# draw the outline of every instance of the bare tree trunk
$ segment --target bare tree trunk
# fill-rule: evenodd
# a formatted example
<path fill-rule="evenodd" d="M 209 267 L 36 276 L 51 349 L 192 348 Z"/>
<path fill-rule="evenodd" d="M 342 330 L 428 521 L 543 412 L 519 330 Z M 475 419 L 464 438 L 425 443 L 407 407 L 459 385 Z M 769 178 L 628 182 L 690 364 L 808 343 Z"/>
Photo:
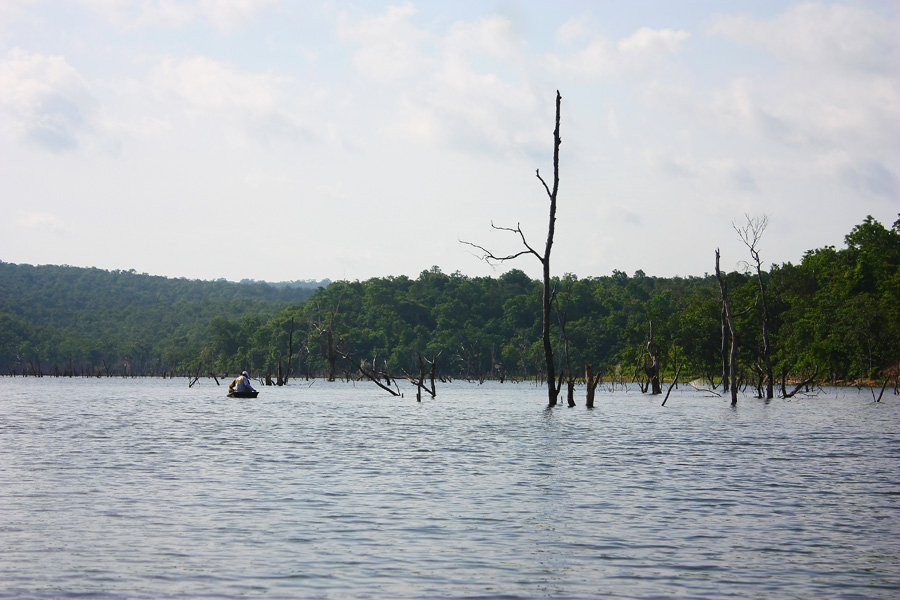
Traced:
<path fill-rule="evenodd" d="M 484 254 L 481 258 L 486 261 L 502 262 L 514 259 L 525 254 L 532 254 L 541 262 L 543 283 L 542 302 L 542 341 L 545 363 L 548 392 L 549 406 L 556 406 L 563 379 L 557 380 L 551 336 L 551 309 L 553 292 L 551 287 L 550 258 L 554 238 L 559 180 L 559 149 L 561 144 L 560 131 L 560 118 L 561 94 L 557 90 L 554 138 L 554 156 L 553 160 L 554 174 L 552 190 L 541 176 L 538 168 L 536 174 L 548 195 L 550 202 L 550 207 L 547 238 L 543 254 L 539 253 L 529 245 L 520 226 L 513 228 L 491 226 L 495 229 L 509 231 L 518 234 L 526 250 L 506 256 L 498 256 L 483 247 L 470 242 L 462 242 L 481 250 Z"/>
<path fill-rule="evenodd" d="M 737 344 L 738 340 L 736 328 L 730 303 L 728 296 L 726 283 L 723 274 L 720 270 L 720 253 L 718 248 L 716 251 L 716 276 L 719 283 L 723 305 L 723 309 L 726 319 L 731 339 L 731 343 L 729 357 L 729 367 L 728 372 L 731 385 L 731 390 L 732 406 L 737 405 L 738 384 L 736 375 L 737 369 Z"/>
<path fill-rule="evenodd" d="M 585 366 L 585 379 L 587 388 L 586 391 L 586 408 L 594 408 L 595 391 L 602 378 L 599 373 L 595 378 L 592 365 L 587 363 Z"/>
<path fill-rule="evenodd" d="M 542 340 L 547 370 L 549 406 L 555 406 L 559 392 L 560 386 L 555 385 L 555 368 L 550 333 L 551 289 L 550 268 L 550 256 L 554 238 L 559 178 L 559 150 L 561 142 L 560 135 L 560 117 L 561 95 L 557 90 L 554 138 L 554 176 L 552 192 L 539 174 L 539 169 L 536 173 L 547 191 L 550 199 L 550 210 L 547 239 L 544 253 L 542 259 L 543 288 L 542 301 L 543 312 L 542 327 Z"/>
<path fill-rule="evenodd" d="M 666 395 L 661 405 L 661 406 L 665 406 L 670 394 L 672 390 L 676 385 L 678 380 L 683 363 L 676 369 L 675 376 L 667 391 Z"/>
<path fill-rule="evenodd" d="M 567 402 L 569 407 L 577 406 L 574 399 L 574 373 L 571 367 L 570 352 L 570 347 L 566 329 L 567 315 L 567 307 L 561 309 L 559 299 L 559 294 L 554 292 L 558 322 L 563 341 L 564 373 L 560 374 L 562 380 L 563 376 L 567 386 Z"/>
<path fill-rule="evenodd" d="M 644 363 L 644 370 L 648 378 L 648 382 L 653 395 L 657 395 L 661 394 L 661 387 L 659 377 L 660 366 L 659 363 L 659 350 L 653 340 L 653 324 L 651 319 L 649 327 L 649 335 L 647 343 L 647 350 L 649 357 L 649 363 Z"/>
<path fill-rule="evenodd" d="M 293 345 L 294 323 L 294 317 L 291 317 L 291 326 L 289 336 L 289 352 L 286 370 L 284 377 L 282 381 L 282 386 L 287 384 L 291 374 L 291 366 L 293 358 Z"/>
<path fill-rule="evenodd" d="M 729 355 L 728 348 L 729 329 L 728 327 L 727 312 L 723 301 L 721 311 L 721 349 L 722 377 L 723 391 L 728 392 L 730 388 L 730 380 L 728 356 Z M 720 286 L 723 284 L 720 280 Z M 717 262 L 718 264 L 718 255 Z"/>

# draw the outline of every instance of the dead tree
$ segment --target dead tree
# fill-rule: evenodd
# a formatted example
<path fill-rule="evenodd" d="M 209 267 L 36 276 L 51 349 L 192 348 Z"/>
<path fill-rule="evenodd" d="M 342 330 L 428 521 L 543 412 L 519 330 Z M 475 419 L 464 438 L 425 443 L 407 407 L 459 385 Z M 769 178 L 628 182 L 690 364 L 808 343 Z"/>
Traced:
<path fill-rule="evenodd" d="M 567 402 L 569 407 L 574 407 L 576 404 L 574 398 L 575 377 L 571 366 L 570 353 L 570 346 L 566 328 L 568 306 L 560 307 L 559 295 L 554 289 L 553 294 L 556 306 L 557 318 L 563 345 L 562 358 L 564 362 L 560 375 L 560 380 L 566 382 L 567 388 Z"/>
<path fill-rule="evenodd" d="M 761 260 L 758 249 L 759 242 L 768 224 L 768 216 L 752 218 L 745 214 L 747 224 L 740 228 L 733 224 L 733 226 L 743 243 L 747 246 L 755 267 L 759 284 L 762 313 L 762 330 L 763 346 L 762 351 L 765 368 L 766 386 L 766 398 L 771 400 L 774 396 L 774 378 L 771 357 L 772 352 L 769 337 L 769 330 L 770 316 L 766 296 L 766 287 L 762 277 Z"/>
<path fill-rule="evenodd" d="M 792 392 L 787 392 L 786 388 L 787 370 L 786 366 L 783 368 L 781 385 L 783 398 L 791 398 L 795 395 L 802 389 L 809 386 L 810 384 L 814 384 L 818 374 L 819 368 L 817 365 L 814 372 L 810 377 L 797 383 Z"/>
<path fill-rule="evenodd" d="M 554 155 L 553 160 L 554 172 L 552 190 L 537 170 L 536 175 L 548 195 L 550 203 L 548 230 L 544 252 L 540 253 L 530 246 L 520 225 L 514 228 L 498 227 L 492 224 L 493 229 L 508 231 L 518 235 L 525 249 L 514 254 L 499 256 L 481 246 L 468 242 L 461 242 L 479 249 L 483 254 L 481 258 L 487 262 L 503 262 L 512 260 L 520 256 L 530 254 L 537 258 L 542 266 L 543 283 L 542 306 L 542 339 L 546 370 L 546 378 L 548 389 L 549 406 L 556 406 L 562 380 L 557 384 L 553 350 L 550 333 L 552 296 L 550 273 L 550 256 L 554 238 L 559 178 L 560 118 L 561 95 L 557 90 L 554 138 Z"/>
<path fill-rule="evenodd" d="M 668 389 L 665 397 L 661 405 L 661 406 L 665 406 L 668 399 L 672 390 L 677 384 L 680 373 L 683 363 L 677 367 L 674 378 Z"/>
<path fill-rule="evenodd" d="M 404 371 L 404 375 L 409 382 L 416 386 L 417 390 L 417 401 L 421 402 L 423 388 L 432 398 L 436 397 L 435 375 L 437 356 L 435 356 L 430 360 L 423 357 L 421 353 L 418 353 L 419 376 L 415 377 Z M 427 376 L 425 365 L 426 361 L 430 365 L 430 369 Z"/>
<path fill-rule="evenodd" d="M 291 374 L 291 365 L 293 358 L 293 349 L 294 317 L 291 317 L 289 336 L 289 350 L 286 369 L 282 371 L 281 355 L 279 356 L 277 377 L 276 385 L 282 386 L 287 384 Z"/>
<path fill-rule="evenodd" d="M 397 388 L 396 390 L 381 382 L 382 374 L 370 371 L 351 358 L 350 355 L 339 350 L 335 351 L 343 358 L 355 367 L 360 373 L 380 387 L 394 396 L 402 396 L 401 392 Z"/>
<path fill-rule="evenodd" d="M 595 376 L 592 365 L 586 363 L 585 368 L 586 396 L 586 408 L 593 408 L 596 388 L 603 378 L 599 373 Z"/>
<path fill-rule="evenodd" d="M 336 379 L 336 369 L 335 364 L 339 356 L 343 356 L 338 350 L 335 345 L 334 334 L 334 324 L 336 317 L 339 313 L 341 301 L 346 288 L 342 287 L 341 292 L 334 307 L 328 311 L 327 324 L 323 320 L 319 307 L 317 306 L 318 319 L 315 327 L 319 334 L 325 336 L 325 347 L 323 351 L 323 355 L 328 365 L 328 373 L 327 380 L 333 383 Z"/>
<path fill-rule="evenodd" d="M 649 334 L 646 346 L 647 348 L 648 360 L 644 362 L 644 371 L 647 376 L 652 395 L 657 395 L 661 394 L 661 386 L 659 376 L 660 370 L 659 353 L 658 346 L 654 343 L 653 336 L 653 323 L 651 319 L 649 326 Z"/>
<path fill-rule="evenodd" d="M 736 327 L 728 294 L 727 285 L 724 278 L 724 274 L 720 271 L 720 251 L 716 248 L 715 257 L 716 278 L 719 284 L 722 301 L 722 310 L 723 324 L 722 328 L 723 374 L 723 383 L 727 392 L 729 382 L 733 407 L 737 404 L 738 385 L 737 378 L 737 349 L 738 339 Z M 729 368 L 725 372 L 726 323 L 727 331 L 730 335 L 730 350 L 727 362 Z"/>

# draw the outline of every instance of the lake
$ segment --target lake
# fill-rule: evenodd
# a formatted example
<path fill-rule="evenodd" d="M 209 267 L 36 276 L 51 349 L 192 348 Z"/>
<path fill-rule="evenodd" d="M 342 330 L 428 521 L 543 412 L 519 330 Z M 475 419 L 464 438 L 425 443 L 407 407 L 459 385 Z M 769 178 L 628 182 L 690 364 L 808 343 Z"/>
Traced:
<path fill-rule="evenodd" d="M 413 387 L 405 385 L 405 398 L 393 398 L 370 383 L 293 382 L 285 388 L 262 388 L 258 400 L 226 399 L 224 388 L 205 378 L 189 389 L 186 379 L 0 379 L 0 598 L 640 598 L 897 598 L 900 588 L 900 400 L 888 390 L 879 404 L 868 390 L 826 388 L 814 396 L 767 402 L 743 396 L 738 404 L 684 387 L 673 392 L 666 405 L 636 389 L 598 392 L 595 410 L 586 410 L 581 389 L 577 407 L 546 408 L 546 390 L 528 383 L 439 384 L 437 398 L 416 402 Z"/>

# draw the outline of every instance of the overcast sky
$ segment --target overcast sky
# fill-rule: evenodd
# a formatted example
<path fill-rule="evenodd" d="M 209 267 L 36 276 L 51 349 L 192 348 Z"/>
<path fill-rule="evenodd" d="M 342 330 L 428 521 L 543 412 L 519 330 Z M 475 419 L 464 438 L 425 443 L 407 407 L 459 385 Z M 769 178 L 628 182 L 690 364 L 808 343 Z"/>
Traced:
<path fill-rule="evenodd" d="M 804 251 L 829 245 L 843 247 L 843 236 L 870 214 L 889 228 L 900 210 L 900 4 L 894 0 L 809 3 L 759 0 L 611 1 L 471 1 L 85 0 L 1 0 L 0 22 L 0 261 L 17 263 L 92 266 L 176 277 L 237 280 L 354 279 L 417 274 L 434 266 L 472 276 L 497 275 L 514 266 L 538 278 L 538 260 L 526 256 L 492 271 L 462 239 L 505 253 L 521 250 L 517 236 L 490 228 L 521 226 L 533 247 L 544 248 L 549 200 L 534 171 L 551 180 L 555 90 L 562 92 L 560 187 L 552 272 L 588 277 L 620 271 L 670 277 L 712 273 L 716 247 L 728 271 L 748 257 L 731 225 L 766 214 L 770 222 L 759 248 L 765 264 L 801 261 Z"/>

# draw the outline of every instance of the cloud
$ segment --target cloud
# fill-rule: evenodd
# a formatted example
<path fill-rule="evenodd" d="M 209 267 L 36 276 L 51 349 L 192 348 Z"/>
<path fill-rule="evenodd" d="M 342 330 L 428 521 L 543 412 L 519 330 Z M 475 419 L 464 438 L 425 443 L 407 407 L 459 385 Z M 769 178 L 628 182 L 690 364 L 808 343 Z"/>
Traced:
<path fill-rule="evenodd" d="M 16 226 L 24 229 L 49 231 L 58 234 L 65 234 L 65 228 L 64 221 L 54 214 L 43 212 L 26 212 L 19 210 L 15 219 Z"/>
<path fill-rule="evenodd" d="M 634 34 L 615 43 L 602 37 L 595 37 L 581 49 L 564 58 L 554 55 L 547 56 L 546 65 L 550 71 L 559 74 L 588 79 L 603 77 L 618 76 L 647 69 L 658 63 L 668 55 L 679 52 L 684 42 L 690 38 L 690 34 L 684 30 L 658 29 L 641 27 Z M 565 23 L 556 34 L 559 39 L 574 40 L 573 24 Z M 579 29 L 577 37 L 582 38 L 583 34 Z"/>
<path fill-rule="evenodd" d="M 245 26 L 276 2 L 276 0 L 196 0 L 192 2 L 181 0 L 145 0 L 137 3 L 132 0 L 80 0 L 81 4 L 95 13 L 103 16 L 109 21 L 120 28 L 129 29 L 145 27 L 167 29 L 179 29 L 199 21 L 207 21 L 220 30 L 226 32 L 233 32 Z"/>
<path fill-rule="evenodd" d="M 900 58 L 900 39 L 897 35 L 898 23 L 875 12 L 851 5 L 810 3 L 794 6 L 774 19 L 766 21 L 756 20 L 746 16 L 720 16 L 715 18 L 710 28 L 711 33 L 725 36 L 737 42 L 763 48 L 780 60 L 790 61 L 848 71 L 870 71 L 888 75 L 895 74 Z"/>
<path fill-rule="evenodd" d="M 507 18 L 499 16 L 489 16 L 473 22 L 467 22 L 463 21 L 455 23 L 448 34 L 442 42 L 445 56 L 475 56 L 480 60 L 487 58 L 513 60 L 520 55 L 525 45 L 524 41 L 515 35 L 511 21 Z"/>
<path fill-rule="evenodd" d="M 630 37 L 620 41 L 617 45 L 618 50 L 623 56 L 642 55 L 646 57 L 655 58 L 668 54 L 678 52 L 681 46 L 690 36 L 687 32 L 680 30 L 665 29 L 657 30 L 646 27 L 642 27 Z"/>
<path fill-rule="evenodd" d="M 207 19 L 220 30 L 227 32 L 235 31 L 254 21 L 260 14 L 278 1 L 276 0 L 200 0 L 198 7 L 198 14 Z"/>
<path fill-rule="evenodd" d="M 346 12 L 338 16 L 337 33 L 340 41 L 358 46 L 353 56 L 353 63 L 358 72 L 370 80 L 380 83 L 390 83 L 399 79 L 415 76 L 421 72 L 429 65 L 429 61 L 421 54 L 420 45 L 428 39 L 428 35 L 415 27 L 410 21 L 417 11 L 411 3 L 400 6 L 390 6 L 383 15 L 354 21 Z"/>
<path fill-rule="evenodd" d="M 885 166 L 882 162 L 875 160 L 863 160 L 858 163 L 845 165 L 841 170 L 841 176 L 846 183 L 864 193 L 879 196 L 893 200 L 900 198 L 900 177 Z"/>
<path fill-rule="evenodd" d="M 27 16 L 30 8 L 43 0 L 5 0 L 0 3 L 0 28 L 6 26 Z"/>
<path fill-rule="evenodd" d="M 371 90 L 370 101 L 374 103 L 379 94 L 388 95 L 393 117 L 381 126 L 388 137 L 401 137 L 418 144 L 449 147 L 476 153 L 521 151 L 534 137 L 535 112 L 539 107 L 528 81 L 523 81 L 525 43 L 516 33 L 512 22 L 504 16 L 489 15 L 479 19 L 454 21 L 448 25 L 441 23 L 433 27 L 418 27 L 414 21 L 417 11 L 412 4 L 387 7 L 381 14 L 360 19 L 342 13 L 338 20 L 338 38 L 354 48 L 353 65 L 365 79 L 381 84 L 392 84 Z"/>
<path fill-rule="evenodd" d="M 255 73 L 244 71 L 231 64 L 200 56 L 178 61 L 167 59 L 155 67 L 150 84 L 164 103 L 176 101 L 186 115 L 197 120 L 215 119 L 227 126 L 239 125 L 244 134 L 264 143 L 279 141 L 294 143 L 308 143 L 317 141 L 319 137 L 308 123 L 295 99 L 304 96 L 314 102 L 318 97 L 315 93 L 299 94 L 294 79 L 267 73 Z"/>
<path fill-rule="evenodd" d="M 764 71 L 754 67 L 732 73 L 726 82 L 703 89 L 683 82 L 662 84 L 656 81 L 644 87 L 644 97 L 649 103 L 675 112 L 680 123 L 698 133 L 712 131 L 733 140 L 724 153 L 737 160 L 758 162 L 776 156 L 783 177 L 790 172 L 804 177 L 855 190 L 860 194 L 878 196 L 896 194 L 900 153 L 900 83 L 896 67 L 900 45 L 895 34 L 900 28 L 898 20 L 852 5 L 806 4 L 792 7 L 772 19 L 758 20 L 743 16 L 720 16 L 715 19 L 709 33 L 745 46 L 766 51 L 770 59 Z M 842 156 L 840 164 L 834 164 L 833 156 Z M 755 177 L 747 190 L 756 187 Z M 746 60 L 736 60 L 735 64 L 748 64 Z M 737 180 L 751 183 L 744 176 Z"/>
<path fill-rule="evenodd" d="M 558 41 L 565 44 L 571 43 L 583 38 L 588 35 L 588 26 L 586 17 L 580 17 L 567 21 L 557 29 L 556 36 Z"/>
<path fill-rule="evenodd" d="M 87 82 L 63 57 L 32 54 L 20 49 L 13 49 L 0 64 L 0 89 L 4 90 L 0 98 L 0 108 L 7 116 L 3 130 L 13 138 L 24 139 L 57 153 L 76 149 L 83 137 L 93 130 L 97 103 Z"/>

